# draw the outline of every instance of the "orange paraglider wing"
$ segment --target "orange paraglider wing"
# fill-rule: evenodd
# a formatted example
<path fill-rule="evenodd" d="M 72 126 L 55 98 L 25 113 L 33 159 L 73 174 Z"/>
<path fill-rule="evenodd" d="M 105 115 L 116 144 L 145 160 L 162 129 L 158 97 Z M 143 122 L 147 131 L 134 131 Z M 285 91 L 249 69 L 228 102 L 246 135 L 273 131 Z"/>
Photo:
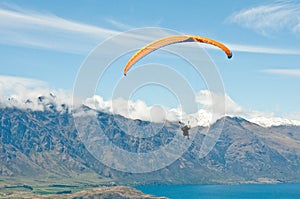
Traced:
<path fill-rule="evenodd" d="M 180 35 L 178 36 L 172 36 L 160 39 L 153 42 L 147 45 L 136 52 L 130 59 L 127 63 L 124 69 L 124 75 L 126 75 L 128 71 L 132 66 L 133 65 L 143 57 L 156 50 L 162 47 L 173 44 L 177 43 L 186 42 L 198 42 L 210 44 L 218 47 L 224 51 L 229 59 L 233 56 L 231 52 L 226 46 L 219 42 L 211 39 L 200 36 L 184 35 Z"/>

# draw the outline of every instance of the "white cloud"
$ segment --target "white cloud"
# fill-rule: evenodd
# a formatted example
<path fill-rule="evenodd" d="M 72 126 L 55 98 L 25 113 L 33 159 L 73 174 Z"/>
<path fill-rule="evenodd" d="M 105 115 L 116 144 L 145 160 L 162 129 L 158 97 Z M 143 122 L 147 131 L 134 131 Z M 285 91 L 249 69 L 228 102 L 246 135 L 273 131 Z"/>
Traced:
<path fill-rule="evenodd" d="M 46 82 L 34 79 L 20 77 L 8 76 L 0 76 L 0 103 L 1 107 L 17 107 L 23 109 L 29 108 L 33 110 L 44 110 L 44 104 L 50 103 L 52 102 L 59 105 L 63 104 L 67 104 L 71 107 L 72 103 L 72 99 L 71 94 L 63 90 L 58 90 L 50 89 Z M 37 99 L 42 96 L 46 97 L 45 98 L 43 104 Z"/>
<path fill-rule="evenodd" d="M 285 55 L 283 54 L 292 55 L 300 55 L 300 50 L 296 49 L 277 48 L 272 47 L 260 46 L 247 45 L 235 44 L 228 44 L 228 45 L 233 52 L 245 52 L 254 53 L 271 54 L 278 54 Z"/>
<path fill-rule="evenodd" d="M 25 29 L 53 29 L 57 30 L 75 32 L 89 34 L 87 35 L 92 36 L 98 37 L 100 36 L 105 37 L 112 34 L 116 34 L 118 32 L 98 27 L 77 22 L 61 18 L 54 15 L 46 15 L 34 12 L 27 11 L 25 10 L 22 12 L 0 9 L 0 15 L 2 19 L 0 23 L 1 27 L 16 28 L 21 27 Z"/>
<path fill-rule="evenodd" d="M 215 103 L 221 104 L 225 102 L 225 115 L 236 117 L 241 117 L 246 119 L 252 122 L 265 127 L 284 125 L 300 125 L 300 121 L 299 112 L 296 112 L 287 117 L 281 117 L 277 116 L 272 112 L 263 112 L 244 108 L 236 103 L 230 96 L 226 94 L 222 96 L 220 94 L 212 93 L 207 90 L 202 90 L 197 94 L 196 99 L 198 103 L 204 105 L 203 109 L 199 110 L 203 113 L 204 112 L 206 117 L 210 115 L 211 116 L 214 114 L 211 110 Z M 210 124 L 215 121 L 215 119 L 207 123 L 205 124 Z M 192 115 L 193 117 L 200 118 L 199 115 Z M 220 112 L 223 110 L 219 110 Z M 206 126 L 208 125 L 203 125 Z"/>
<path fill-rule="evenodd" d="M 258 118 L 253 118 L 249 119 L 250 122 L 255 123 L 261 126 L 268 127 L 274 126 L 287 125 L 295 125 L 300 126 L 300 121 L 298 120 L 293 120 L 280 117 L 256 117 Z"/>
<path fill-rule="evenodd" d="M 50 49 L 67 52 L 76 53 L 87 53 L 102 40 L 108 37 L 120 33 L 116 31 L 74 21 L 65 19 L 51 14 L 44 14 L 18 8 L 18 10 L 6 9 L 0 8 L 0 35 L 1 33 L 0 41 L 1 43 L 17 45 L 28 46 Z"/>
<path fill-rule="evenodd" d="M 50 13 L 42 13 L 25 9 L 15 6 L 8 5 L 7 8 L 0 8 L 0 43 L 4 44 L 28 47 L 32 47 L 52 50 L 70 53 L 83 54 L 87 54 L 101 42 L 110 37 L 121 33 L 121 31 L 88 24 L 63 18 Z M 108 22 L 119 29 L 128 29 L 132 27 L 122 23 L 111 19 L 107 19 Z M 143 35 L 131 34 L 127 34 L 127 37 L 130 37 L 132 43 L 132 37 L 137 42 L 145 42 L 145 40 L 149 40 L 149 36 L 147 38 Z M 125 40 L 118 45 L 128 45 L 128 40 Z M 163 33 L 158 32 L 157 35 L 153 34 L 150 38 L 155 38 Z"/>
<path fill-rule="evenodd" d="M 105 101 L 102 97 L 98 96 L 94 96 L 85 100 L 84 104 L 91 108 L 108 112 L 121 115 L 128 118 L 133 119 L 139 119 L 147 121 L 155 122 L 159 122 L 170 121 L 175 122 L 182 121 L 186 123 L 188 122 L 192 126 L 207 126 L 214 122 L 221 117 L 226 113 L 226 115 L 239 115 L 243 112 L 242 108 L 233 101 L 228 95 L 224 95 L 212 93 L 208 90 L 204 90 L 199 92 L 196 96 L 196 102 L 202 105 L 202 108 L 194 113 L 188 114 L 183 111 L 180 107 L 169 109 L 165 107 L 161 106 L 149 106 L 144 102 L 139 100 L 135 101 L 130 101 L 120 98 L 112 100 Z M 221 105 L 225 105 L 225 107 Z"/>
<path fill-rule="evenodd" d="M 95 96 L 86 100 L 84 104 L 96 110 L 99 110 L 121 115 L 127 118 L 134 119 L 139 119 L 154 122 L 160 122 L 169 121 L 174 122 L 183 121 L 184 123 L 188 123 L 192 126 L 208 126 L 213 123 L 218 119 L 226 115 L 233 117 L 241 117 L 259 125 L 267 127 L 282 125 L 300 125 L 300 118 L 296 118 L 300 113 L 294 113 L 292 118 L 292 116 L 285 118 L 276 116 L 273 112 L 263 112 L 244 108 L 237 104 L 231 97 L 226 94 L 224 95 L 213 93 L 207 90 L 201 90 L 196 96 L 197 103 L 201 104 L 202 108 L 195 113 L 187 114 L 179 107 L 178 108 L 168 109 L 164 107 L 149 106 L 142 101 L 128 101 L 124 99 L 119 99 L 104 101 L 102 97 L 98 96 Z M 225 107 L 219 106 L 216 108 L 211 108 L 217 104 L 225 104 Z M 225 112 L 221 109 L 225 108 Z M 216 113 L 219 111 L 220 114 Z"/>
<path fill-rule="evenodd" d="M 79 22 L 66 19 L 50 14 L 46 14 L 24 9 L 17 7 L 19 8 L 9 9 L 0 8 L 0 19 L 1 17 L 0 26 L 0 43 L 12 45 L 18 45 L 28 47 L 34 47 L 72 53 L 86 54 L 100 42 L 110 36 L 120 33 L 119 31 L 100 27 Z M 260 46 L 254 46 L 235 44 L 227 44 L 233 51 L 258 53 L 279 54 L 300 54 L 300 50 L 295 50 L 276 48 L 272 48 Z M 111 19 L 107 19 L 108 22 L 121 29 L 128 29 L 132 27 Z M 131 35 L 138 40 L 142 40 L 146 39 L 136 35 Z M 204 48 L 212 48 L 210 45 L 203 45 Z M 299 29 L 300 25 L 299 23 L 295 29 Z"/>
<path fill-rule="evenodd" d="M 120 98 L 112 100 L 104 101 L 102 97 L 96 95 L 91 98 L 86 99 L 84 103 L 87 106 L 96 110 L 103 110 L 114 114 L 118 114 L 131 119 L 139 119 L 147 121 L 158 122 L 162 122 L 167 118 L 173 121 L 174 117 L 175 118 L 177 119 L 172 112 L 176 112 L 174 110 L 168 111 L 165 107 L 159 106 L 149 106 L 144 102 L 140 100 L 134 101 L 129 101 L 122 98 Z"/>
<path fill-rule="evenodd" d="M 236 52 L 252 53 L 265 54 L 285 55 L 300 55 L 300 51 L 299 48 L 290 48 L 292 49 L 276 47 L 271 47 L 259 45 L 239 44 L 235 43 L 231 43 L 221 42 L 224 43 L 233 53 L 233 57 L 234 57 Z M 200 45 L 203 49 L 210 49 L 220 51 L 220 49 L 215 46 L 202 43 L 199 43 L 199 45 L 195 45 L 192 43 L 184 43 L 177 45 L 177 49 L 178 48 L 180 48 L 182 44 L 191 48 L 199 48 Z M 175 49 L 176 47 L 173 46 L 172 48 Z"/>
<path fill-rule="evenodd" d="M 108 19 L 105 20 L 117 28 L 121 30 L 128 30 L 133 28 L 133 27 L 127 24 L 122 23 L 113 19 L 108 18 Z"/>
<path fill-rule="evenodd" d="M 16 95 L 18 95 L 24 93 L 25 90 L 29 90 L 39 88 L 43 88 L 47 87 L 47 83 L 46 82 L 34 79 L 24 78 L 20 77 L 8 76 L 2 76 L 1 74 L 0 79 L 0 93 L 1 97 L 8 97 L 15 94 Z"/>
<path fill-rule="evenodd" d="M 0 19 L 1 17 L 0 26 L 0 43 L 19 46 L 32 47 L 72 53 L 86 54 L 100 42 L 109 37 L 120 33 L 119 31 L 83 23 L 62 18 L 49 13 L 47 14 L 37 12 L 20 8 L 11 8 L 12 6 L 8 9 L 0 8 Z M 300 54 L 299 50 L 272 48 L 261 46 L 255 46 L 235 44 L 227 44 L 233 51 L 242 52 L 277 54 Z M 111 19 L 107 19 L 108 22 L 120 29 L 128 29 L 132 27 Z M 145 39 L 138 35 L 132 35 L 138 42 Z M 203 45 L 204 48 L 213 48 L 209 45 Z M 300 29 L 300 23 L 294 29 Z M 240 18 L 235 16 L 232 18 Z"/>
<path fill-rule="evenodd" d="M 270 74 L 275 74 L 279 75 L 292 76 L 300 77 L 300 69 L 265 69 L 267 70 L 262 70 L 262 72 Z"/>
<path fill-rule="evenodd" d="M 241 107 L 236 103 L 226 94 L 219 94 L 213 93 L 208 90 L 203 90 L 199 92 L 198 92 L 196 96 L 196 102 L 197 102 L 204 106 L 202 107 L 206 110 L 207 110 L 211 111 L 213 109 L 218 112 L 221 113 L 225 113 L 228 115 L 239 115 L 242 111 L 242 107 Z M 221 106 L 221 104 L 224 104 L 224 106 Z M 215 107 L 217 108 L 212 108 Z"/>
<path fill-rule="evenodd" d="M 300 111 L 298 110 L 299 111 L 295 111 L 290 113 L 286 116 L 287 118 L 292 120 L 296 120 L 300 121 Z"/>
<path fill-rule="evenodd" d="M 300 4 L 292 1 L 285 2 L 281 1 L 274 3 L 255 7 L 238 12 L 229 17 L 229 21 L 240 25 L 253 30 L 260 33 L 264 35 L 268 35 L 273 32 L 284 29 L 288 29 L 293 32 L 300 32 Z"/>
<path fill-rule="evenodd" d="M 203 106 L 196 113 L 186 114 L 180 107 L 171 109 L 161 106 L 150 106 L 141 100 L 133 101 L 123 99 L 105 100 L 100 96 L 94 96 L 85 100 L 83 104 L 95 110 L 103 111 L 109 113 L 118 114 L 131 119 L 137 119 L 159 123 L 163 123 L 167 121 L 175 122 L 182 121 L 186 123 L 188 122 L 192 126 L 208 126 L 224 115 L 235 116 L 242 117 L 260 125 L 267 126 L 286 124 L 291 125 L 300 125 L 299 112 L 292 113 L 288 118 L 277 117 L 271 112 L 263 112 L 245 109 L 232 100 L 227 94 L 223 95 L 212 93 L 207 90 L 201 90 L 196 96 L 196 102 Z M 52 104 L 56 105 L 56 110 L 65 110 L 61 105 L 64 104 L 68 106 L 70 111 L 71 107 L 76 108 L 81 104 L 73 105 L 72 94 L 63 90 L 55 90 L 48 88 L 47 83 L 39 80 L 8 76 L 0 76 L 0 107 L 16 107 L 22 109 L 43 110 Z M 224 104 L 226 107 L 217 105 L 216 108 L 212 108 L 217 104 Z M 39 97 L 43 97 L 42 102 L 40 101 Z M 224 108 L 226 108 L 224 113 Z"/>
<path fill-rule="evenodd" d="M 161 106 L 156 105 L 152 106 L 147 105 L 146 103 L 140 100 L 134 101 L 127 100 L 120 98 L 106 101 L 100 96 L 95 95 L 91 98 L 86 99 L 84 102 L 85 105 L 93 109 L 121 115 L 127 118 L 133 119 L 137 119 L 159 123 L 163 123 L 166 121 L 176 122 L 181 121 L 187 123 L 188 121 L 191 126 L 207 126 L 212 123 L 213 123 L 212 118 L 212 114 L 207 110 L 202 109 L 192 114 L 185 114 L 180 107 L 171 109 Z"/>

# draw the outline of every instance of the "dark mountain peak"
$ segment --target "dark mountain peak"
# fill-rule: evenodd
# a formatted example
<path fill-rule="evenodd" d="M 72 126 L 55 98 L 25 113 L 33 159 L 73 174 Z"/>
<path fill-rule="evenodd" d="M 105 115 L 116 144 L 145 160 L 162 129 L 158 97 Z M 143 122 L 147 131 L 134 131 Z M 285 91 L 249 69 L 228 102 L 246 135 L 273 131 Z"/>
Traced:
<path fill-rule="evenodd" d="M 6 100 L 11 101 L 15 101 L 17 100 L 13 97 L 10 97 Z"/>
<path fill-rule="evenodd" d="M 38 98 L 38 102 L 42 103 L 42 101 L 43 103 L 46 97 L 44 96 L 39 96 Z"/>
<path fill-rule="evenodd" d="M 86 112 L 90 111 L 94 110 L 92 111 L 97 111 L 93 109 L 86 105 L 82 104 L 77 110 L 74 110 L 75 112 L 80 111 Z"/>
<path fill-rule="evenodd" d="M 221 118 L 216 121 L 215 124 L 224 123 L 222 124 L 227 125 L 238 126 L 248 124 L 253 125 L 257 125 L 253 123 L 252 123 L 244 118 L 236 116 L 225 116 Z"/>
<path fill-rule="evenodd" d="M 239 123 L 245 122 L 249 122 L 249 121 L 241 117 L 235 116 L 226 116 L 223 118 L 227 121 L 233 121 Z"/>
<path fill-rule="evenodd" d="M 55 93 L 54 95 L 51 91 L 49 94 L 52 98 L 56 98 Z"/>
<path fill-rule="evenodd" d="M 28 99 L 25 101 L 25 104 L 32 104 L 33 103 L 32 100 Z"/>

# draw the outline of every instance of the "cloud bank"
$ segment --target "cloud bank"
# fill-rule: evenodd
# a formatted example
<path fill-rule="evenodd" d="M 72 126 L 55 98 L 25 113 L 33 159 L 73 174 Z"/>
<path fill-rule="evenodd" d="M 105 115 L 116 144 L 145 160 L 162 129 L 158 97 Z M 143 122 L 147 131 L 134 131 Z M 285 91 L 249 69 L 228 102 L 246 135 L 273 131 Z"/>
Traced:
<path fill-rule="evenodd" d="M 216 116 L 218 111 L 221 113 L 218 117 L 229 116 L 242 117 L 250 121 L 266 127 L 274 125 L 280 125 L 284 124 L 291 125 L 300 125 L 299 112 L 292 113 L 290 119 L 275 116 L 275 114 L 271 112 L 262 112 L 246 109 L 236 103 L 231 97 L 226 94 L 224 96 L 205 90 L 201 90 L 196 95 L 195 101 L 201 106 L 197 112 L 188 114 L 182 111 L 181 107 L 169 109 L 163 106 L 156 105 L 151 106 L 140 100 L 132 101 L 125 100 L 121 98 L 110 100 L 105 100 L 100 96 L 95 95 L 95 96 L 88 98 L 83 101 L 83 104 L 95 110 L 107 112 L 107 113 L 118 114 L 131 119 L 137 119 L 159 123 L 162 123 L 168 121 L 175 122 L 182 121 L 186 123 L 188 122 L 193 126 L 208 126 L 213 123 L 219 118 L 214 116 Z M 22 109 L 27 109 L 43 111 L 54 104 L 57 110 L 60 111 L 65 110 L 65 107 L 69 107 L 69 112 L 72 106 L 73 108 L 72 93 L 60 90 L 49 89 L 47 83 L 39 80 L 8 76 L 0 76 L 0 107 L 14 107 Z M 217 107 L 214 103 L 225 104 L 225 116 L 221 106 Z M 73 107 L 78 109 L 79 105 L 78 104 Z"/>
<path fill-rule="evenodd" d="M 50 89 L 47 83 L 43 81 L 34 79 L 20 77 L 8 76 L 0 76 L 0 107 L 16 107 L 22 109 L 41 110 L 45 110 L 45 105 L 56 104 L 60 106 L 56 107 L 59 109 L 63 108 L 60 105 L 64 104 L 71 107 L 72 103 L 72 95 L 64 90 Z"/>

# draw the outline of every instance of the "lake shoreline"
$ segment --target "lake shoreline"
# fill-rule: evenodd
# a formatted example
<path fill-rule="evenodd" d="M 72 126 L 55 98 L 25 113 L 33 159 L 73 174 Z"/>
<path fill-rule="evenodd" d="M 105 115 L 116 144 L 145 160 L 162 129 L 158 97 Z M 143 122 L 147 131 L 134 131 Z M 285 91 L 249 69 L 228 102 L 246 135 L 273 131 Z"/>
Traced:
<path fill-rule="evenodd" d="M 277 184 L 239 184 L 223 185 L 219 184 L 199 185 L 163 185 L 141 186 L 135 186 L 136 189 L 140 190 L 145 193 L 154 195 L 159 196 L 165 196 L 173 199 L 188 198 L 192 199 L 195 198 L 222 198 L 226 199 L 233 198 L 245 198 L 243 199 L 258 198 L 270 199 L 277 198 L 300 198 L 300 184 L 296 183 L 279 183 Z"/>

